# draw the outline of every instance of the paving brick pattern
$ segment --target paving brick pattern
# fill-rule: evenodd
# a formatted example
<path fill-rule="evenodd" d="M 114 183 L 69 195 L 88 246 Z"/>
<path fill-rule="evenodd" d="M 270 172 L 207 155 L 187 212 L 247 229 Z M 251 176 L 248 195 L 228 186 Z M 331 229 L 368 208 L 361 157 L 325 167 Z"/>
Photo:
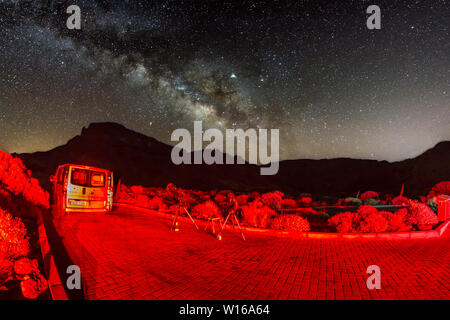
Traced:
<path fill-rule="evenodd" d="M 211 235 L 202 230 L 198 231 L 189 223 L 181 222 L 181 232 L 169 232 L 170 220 L 163 217 L 122 208 L 108 214 L 73 213 L 54 224 L 72 261 L 81 267 L 85 297 L 89 299 L 412 299 L 450 299 L 450 237 L 422 240 L 365 240 L 335 239 L 296 239 L 246 232 L 247 241 L 243 241 L 238 232 L 225 232 L 222 241 L 218 241 Z M 367 290 L 367 267 L 374 264 L 381 268 L 381 290 Z"/>

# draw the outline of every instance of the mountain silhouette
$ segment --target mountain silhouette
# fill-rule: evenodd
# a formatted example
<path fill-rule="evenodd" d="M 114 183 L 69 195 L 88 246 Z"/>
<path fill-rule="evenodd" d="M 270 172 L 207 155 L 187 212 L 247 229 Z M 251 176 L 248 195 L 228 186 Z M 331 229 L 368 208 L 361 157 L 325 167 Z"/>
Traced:
<path fill-rule="evenodd" d="M 69 163 L 89 165 L 114 170 L 116 179 L 128 185 L 158 186 L 163 187 L 172 182 L 184 188 L 201 189 L 228 189 L 238 191 L 265 191 L 280 190 L 293 195 L 305 192 L 320 195 L 353 195 L 360 191 L 373 190 L 383 192 L 398 193 L 404 183 L 406 193 L 414 196 L 428 193 L 429 189 L 438 182 L 450 179 L 450 141 L 440 143 L 416 158 L 392 163 L 385 161 L 349 159 L 345 158 L 318 160 L 288 160 L 280 162 L 278 174 L 271 176 L 260 176 L 260 166 L 250 164 L 218 165 L 174 165 L 171 160 L 172 147 L 155 139 L 136 132 L 116 123 L 92 123 L 87 128 L 83 128 L 81 134 L 69 140 L 66 144 L 45 152 L 17 154 L 45 189 L 50 189 L 49 178 L 60 164 Z"/>

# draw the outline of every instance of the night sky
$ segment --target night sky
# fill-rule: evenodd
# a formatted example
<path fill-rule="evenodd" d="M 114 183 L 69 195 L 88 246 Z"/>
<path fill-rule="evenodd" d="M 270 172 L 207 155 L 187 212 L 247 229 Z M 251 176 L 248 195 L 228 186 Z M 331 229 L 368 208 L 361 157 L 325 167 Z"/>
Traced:
<path fill-rule="evenodd" d="M 0 0 L 0 148 L 9 152 L 29 152 L 49 149 L 65 143 L 91 122 L 113 121 L 168 143 L 173 130 L 180 128 L 192 129 L 194 120 L 202 120 L 205 128 L 253 128 L 280 129 L 280 150 L 282 159 L 351 157 L 394 161 L 416 156 L 442 140 L 450 140 L 450 1 L 317 1 L 209 1 L 205 0 L 185 1 L 40 1 Z M 66 8 L 71 4 L 80 5 L 82 17 L 82 30 L 68 30 Z M 381 7 L 381 30 L 368 30 L 366 8 L 373 3 Z"/>

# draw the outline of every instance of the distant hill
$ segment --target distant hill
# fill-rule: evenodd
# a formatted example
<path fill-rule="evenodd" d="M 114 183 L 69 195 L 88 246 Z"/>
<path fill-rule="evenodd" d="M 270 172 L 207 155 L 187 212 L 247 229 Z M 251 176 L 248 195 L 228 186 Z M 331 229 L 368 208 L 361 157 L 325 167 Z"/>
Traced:
<path fill-rule="evenodd" d="M 17 154 L 45 188 L 49 189 L 49 178 L 60 164 L 72 163 L 96 166 L 113 170 L 117 178 L 127 185 L 166 186 L 170 181 L 185 188 L 210 189 L 230 189 L 238 191 L 268 191 L 277 189 L 292 194 L 304 192 L 323 195 L 348 195 L 355 194 L 359 191 L 371 190 L 398 193 L 404 182 L 407 195 L 426 194 L 433 185 L 444 180 L 450 180 L 450 142 L 442 142 L 416 158 L 392 163 L 384 161 L 349 159 L 345 158 L 321 160 L 293 160 L 281 161 L 278 174 L 274 176 L 261 176 L 258 166 L 249 164 L 241 165 L 173 165 L 170 156 L 172 147 L 155 139 L 128 129 L 117 123 L 93 123 L 87 128 L 83 128 L 81 134 L 73 138 L 66 144 L 46 152 Z"/>

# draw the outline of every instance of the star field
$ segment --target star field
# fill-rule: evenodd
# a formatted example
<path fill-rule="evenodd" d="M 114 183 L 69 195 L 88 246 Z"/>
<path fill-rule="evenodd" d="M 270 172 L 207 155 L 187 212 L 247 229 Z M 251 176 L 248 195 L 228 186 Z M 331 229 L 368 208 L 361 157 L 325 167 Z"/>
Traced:
<path fill-rule="evenodd" d="M 0 8 L 0 148 L 12 152 L 29 152 L 49 149 L 65 143 L 91 122 L 114 121 L 170 144 L 171 131 L 180 128 L 192 129 L 194 120 L 202 120 L 204 128 L 255 128 L 280 129 L 280 150 L 282 159 L 351 157 L 395 161 L 415 156 L 441 141 L 450 139 L 450 80 L 449 1 L 217 1 L 41 1 L 1 0 Z M 75 3 L 81 8 L 82 30 L 66 29 L 66 7 Z M 381 7 L 381 30 L 368 30 L 366 8 L 373 3 Z"/>

